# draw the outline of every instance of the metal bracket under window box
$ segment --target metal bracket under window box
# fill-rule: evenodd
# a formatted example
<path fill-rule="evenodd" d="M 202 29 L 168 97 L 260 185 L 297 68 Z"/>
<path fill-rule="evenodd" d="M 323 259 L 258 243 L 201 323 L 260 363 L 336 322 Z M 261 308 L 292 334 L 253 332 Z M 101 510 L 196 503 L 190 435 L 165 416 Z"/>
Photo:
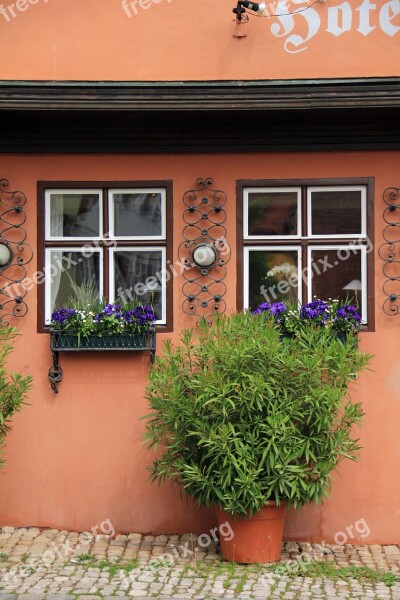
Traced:
<path fill-rule="evenodd" d="M 59 352 L 85 352 L 89 351 L 94 352 L 124 351 L 128 352 L 137 351 L 149 351 L 151 363 L 154 363 L 156 346 L 156 330 L 152 327 L 148 332 L 144 333 L 130 334 L 112 334 L 100 336 L 96 335 L 80 336 L 71 332 L 59 332 L 52 330 L 50 333 L 50 348 L 53 360 L 53 366 L 49 369 L 48 378 L 54 393 L 58 393 L 58 384 L 63 380 L 63 371 L 59 363 Z"/>

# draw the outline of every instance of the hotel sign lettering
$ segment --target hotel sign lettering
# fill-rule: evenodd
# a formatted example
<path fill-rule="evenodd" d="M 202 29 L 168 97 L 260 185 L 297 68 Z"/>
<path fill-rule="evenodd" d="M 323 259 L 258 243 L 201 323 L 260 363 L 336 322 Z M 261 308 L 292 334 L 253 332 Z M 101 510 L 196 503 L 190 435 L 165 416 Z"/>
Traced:
<path fill-rule="evenodd" d="M 373 32 L 380 29 L 386 36 L 394 37 L 400 30 L 400 0 L 391 0 L 381 3 L 374 3 L 370 0 L 364 0 L 360 3 L 352 1 L 345 1 L 335 5 L 316 3 L 310 6 L 310 0 L 280 0 L 276 5 L 274 2 L 275 11 L 268 10 L 269 14 L 275 14 L 274 21 L 270 26 L 271 32 L 276 38 L 284 38 L 284 48 L 289 53 L 298 53 L 307 49 L 311 40 L 320 32 L 324 31 L 336 37 L 352 32 L 356 32 L 363 36 L 368 36 Z M 293 9 L 294 4 L 298 7 Z"/>

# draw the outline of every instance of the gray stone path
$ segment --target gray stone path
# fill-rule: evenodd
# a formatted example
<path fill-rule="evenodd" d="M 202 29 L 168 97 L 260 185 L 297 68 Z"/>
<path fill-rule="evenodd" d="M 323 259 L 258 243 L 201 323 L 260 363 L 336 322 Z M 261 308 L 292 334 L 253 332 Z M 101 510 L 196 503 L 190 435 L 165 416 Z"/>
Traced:
<path fill-rule="evenodd" d="M 261 598 L 281 598 L 294 600 L 344 598 L 400 600 L 400 546 L 360 546 L 346 545 L 338 546 L 288 542 L 284 544 L 281 562 L 273 566 L 239 565 L 225 562 L 220 557 L 216 543 L 212 541 L 206 548 L 202 547 L 195 535 L 142 536 L 135 533 L 111 537 L 87 532 L 82 534 L 66 531 L 3 527 L 0 531 L 0 600 L 90 600 L 123 598 L 176 600 L 180 599 L 205 600 L 225 598 L 229 600 L 247 600 Z M 364 567 L 372 569 L 361 577 L 360 570 Z M 342 567 L 344 571 L 338 573 L 334 569 Z"/>

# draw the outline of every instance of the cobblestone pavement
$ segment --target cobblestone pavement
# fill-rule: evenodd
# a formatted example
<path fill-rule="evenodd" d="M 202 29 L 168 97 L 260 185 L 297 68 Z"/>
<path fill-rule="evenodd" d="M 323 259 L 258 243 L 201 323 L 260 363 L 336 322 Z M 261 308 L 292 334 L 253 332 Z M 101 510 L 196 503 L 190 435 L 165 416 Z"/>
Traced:
<path fill-rule="evenodd" d="M 210 600 L 216 598 L 226 598 L 230 600 L 248 600 L 254 598 L 315 599 L 346 598 L 371 599 L 376 598 L 400 600 L 400 546 L 360 546 L 346 545 L 338 546 L 288 542 L 284 544 L 281 563 L 272 566 L 238 565 L 222 561 L 215 541 L 203 548 L 195 535 L 142 536 L 135 533 L 111 537 L 87 532 L 82 534 L 66 531 L 3 527 L 0 531 L 0 600 L 90 600 L 124 598 L 144 598 Z M 363 566 L 380 572 L 379 578 L 362 579 L 358 572 Z M 309 565 L 322 569 L 310 576 Z M 346 568 L 334 575 L 328 570 L 333 568 Z M 354 568 L 349 576 L 349 566 Z"/>

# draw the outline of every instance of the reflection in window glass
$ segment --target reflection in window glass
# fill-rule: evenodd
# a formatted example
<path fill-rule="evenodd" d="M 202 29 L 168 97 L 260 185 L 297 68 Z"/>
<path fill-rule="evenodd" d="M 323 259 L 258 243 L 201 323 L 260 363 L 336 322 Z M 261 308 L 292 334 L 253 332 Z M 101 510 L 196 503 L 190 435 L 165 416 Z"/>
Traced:
<path fill-rule="evenodd" d="M 342 250 L 335 249 L 325 250 L 311 250 L 312 270 L 312 295 L 322 299 L 333 298 L 331 299 L 347 300 L 355 304 L 361 309 L 362 299 L 361 295 L 362 281 L 361 251 L 347 248 Z"/>
<path fill-rule="evenodd" d="M 297 280 L 298 272 L 298 251 L 281 249 L 283 250 L 253 250 L 249 252 L 249 307 L 253 310 L 260 304 L 267 301 L 271 302 L 288 301 L 298 301 L 298 284 Z"/>
<path fill-rule="evenodd" d="M 155 275 L 160 274 L 162 267 L 162 251 L 144 250 L 120 251 L 113 252 L 114 260 L 114 270 L 115 280 L 114 291 L 116 302 L 119 298 L 123 302 L 127 302 L 133 299 L 137 300 L 152 307 L 156 314 L 158 320 L 162 320 L 162 287 L 159 279 Z"/>
<path fill-rule="evenodd" d="M 361 190 L 341 191 L 331 191 L 311 191 L 312 231 L 312 235 L 356 235 L 361 233 L 362 229 L 362 209 Z"/>
<path fill-rule="evenodd" d="M 253 236 L 273 236 L 298 235 L 297 213 L 298 205 L 298 195 L 296 191 L 284 191 L 280 192 L 274 191 L 269 192 L 264 191 L 260 192 L 249 192 L 248 197 L 248 235 Z"/>
<path fill-rule="evenodd" d="M 50 237 L 64 237 L 71 238 L 75 237 L 86 238 L 96 238 L 100 236 L 100 221 L 99 212 L 100 202 L 98 193 L 50 193 Z"/>
<path fill-rule="evenodd" d="M 115 193 L 112 195 L 113 199 L 114 229 L 113 235 L 117 237 L 129 237 L 138 236 L 143 237 L 162 236 L 162 193 Z"/>
<path fill-rule="evenodd" d="M 48 272 L 51 273 L 50 304 L 50 309 L 52 313 L 55 307 L 59 308 L 65 306 L 68 300 L 74 296 L 73 290 L 71 286 L 71 280 L 79 285 L 87 284 L 93 281 L 96 285 L 98 290 L 98 296 L 100 299 L 100 256 L 99 252 L 95 251 L 89 256 L 86 250 L 84 254 L 79 251 L 67 251 L 51 250 L 50 254 L 51 258 L 50 260 L 51 266 Z"/>

